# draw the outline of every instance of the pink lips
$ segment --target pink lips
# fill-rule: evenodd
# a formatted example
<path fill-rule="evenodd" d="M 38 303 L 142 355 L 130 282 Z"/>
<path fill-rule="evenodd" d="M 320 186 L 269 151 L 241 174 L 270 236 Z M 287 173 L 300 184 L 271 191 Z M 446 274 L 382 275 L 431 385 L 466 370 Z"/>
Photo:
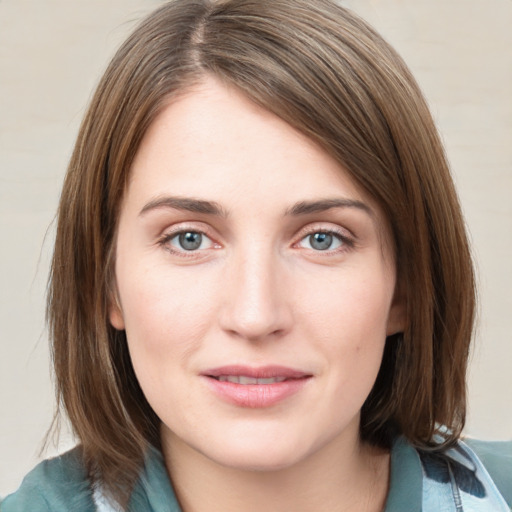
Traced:
<path fill-rule="evenodd" d="M 251 408 L 260 408 L 269 407 L 295 394 L 302 389 L 312 376 L 301 371 L 286 367 L 278 366 L 267 366 L 257 368 L 238 365 L 234 366 L 224 366 L 205 371 L 202 375 L 210 389 L 222 399 L 237 406 Z"/>

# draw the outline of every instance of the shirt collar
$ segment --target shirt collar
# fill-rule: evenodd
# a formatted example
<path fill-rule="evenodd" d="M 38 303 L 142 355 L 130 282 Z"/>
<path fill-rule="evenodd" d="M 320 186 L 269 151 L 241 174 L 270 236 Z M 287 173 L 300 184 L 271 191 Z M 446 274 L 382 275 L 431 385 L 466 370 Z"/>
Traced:
<path fill-rule="evenodd" d="M 385 508 L 385 512 L 421 512 L 422 506 L 423 475 L 420 458 L 416 450 L 402 437 L 398 437 L 393 444 L 391 454 L 391 465 L 390 486 Z"/>

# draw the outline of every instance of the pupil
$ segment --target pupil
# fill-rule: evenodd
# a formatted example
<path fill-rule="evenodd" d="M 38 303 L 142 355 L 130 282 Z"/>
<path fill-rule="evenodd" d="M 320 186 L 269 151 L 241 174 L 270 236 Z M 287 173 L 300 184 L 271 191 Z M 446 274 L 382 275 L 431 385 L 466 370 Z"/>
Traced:
<path fill-rule="evenodd" d="M 328 250 L 332 243 L 332 235 L 325 233 L 316 233 L 310 236 L 310 242 L 312 248 L 319 250 Z"/>
<path fill-rule="evenodd" d="M 202 240 L 202 236 L 200 233 L 190 232 L 186 232 L 188 233 L 183 233 L 179 235 L 179 242 L 182 248 L 186 250 L 194 250 L 199 248 L 201 244 Z"/>

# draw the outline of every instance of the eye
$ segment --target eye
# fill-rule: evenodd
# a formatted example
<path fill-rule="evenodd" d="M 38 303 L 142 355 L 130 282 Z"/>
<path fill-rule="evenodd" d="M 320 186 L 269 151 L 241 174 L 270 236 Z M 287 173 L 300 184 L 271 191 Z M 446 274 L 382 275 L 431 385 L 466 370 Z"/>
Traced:
<path fill-rule="evenodd" d="M 168 244 L 174 249 L 181 251 L 188 251 L 188 252 L 211 248 L 213 246 L 213 242 L 203 233 L 195 231 L 183 231 L 170 236 L 168 239 Z"/>
<path fill-rule="evenodd" d="M 345 244 L 345 241 L 342 236 L 332 232 L 326 232 L 321 231 L 312 233 L 303 238 L 299 243 L 300 246 L 308 249 L 312 249 L 316 251 L 320 251 L 335 250 L 339 248 Z"/>

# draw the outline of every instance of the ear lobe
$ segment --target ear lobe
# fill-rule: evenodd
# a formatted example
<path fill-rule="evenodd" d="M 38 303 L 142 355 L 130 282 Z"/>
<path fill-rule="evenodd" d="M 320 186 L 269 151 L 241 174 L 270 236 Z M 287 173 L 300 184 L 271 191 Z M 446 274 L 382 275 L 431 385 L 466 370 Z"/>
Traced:
<path fill-rule="evenodd" d="M 389 312 L 387 321 L 386 332 L 386 336 L 390 336 L 404 331 L 407 323 L 406 306 L 406 302 L 401 290 L 397 287 Z"/>
<path fill-rule="evenodd" d="M 117 295 L 112 299 L 111 297 L 109 308 L 109 319 L 110 323 L 115 329 L 120 330 L 124 330 L 125 328 L 124 319 L 121 308 L 117 299 Z"/>

